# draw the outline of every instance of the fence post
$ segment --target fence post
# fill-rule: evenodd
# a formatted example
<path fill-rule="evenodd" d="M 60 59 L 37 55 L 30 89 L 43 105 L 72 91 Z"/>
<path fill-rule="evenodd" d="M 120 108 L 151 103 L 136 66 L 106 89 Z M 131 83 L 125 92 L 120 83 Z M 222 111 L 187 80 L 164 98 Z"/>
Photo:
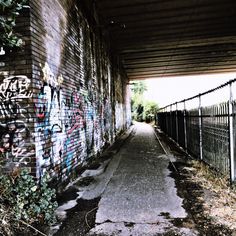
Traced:
<path fill-rule="evenodd" d="M 234 152 L 234 142 L 233 119 L 233 100 L 232 87 L 232 83 L 229 83 L 230 96 L 229 99 L 228 115 L 229 123 L 229 149 L 230 167 L 230 177 L 231 183 L 235 181 L 235 173 Z"/>
<path fill-rule="evenodd" d="M 172 139 L 173 137 L 173 128 L 172 125 L 173 127 L 172 122 L 172 105 L 170 105 L 170 134 L 169 135 Z"/>
<path fill-rule="evenodd" d="M 201 94 L 199 94 L 199 107 L 198 111 L 199 115 L 199 138 L 200 154 L 200 160 L 203 160 L 203 154 L 202 139 L 202 114 L 201 99 Z"/>
<path fill-rule="evenodd" d="M 168 108 L 166 108 L 166 118 L 167 130 L 167 134 L 169 137 L 170 133 L 170 125 L 168 112 Z"/>
<path fill-rule="evenodd" d="M 176 102 L 176 140 L 177 144 L 179 140 L 178 135 L 179 137 L 178 132 L 178 102 Z"/>
<path fill-rule="evenodd" d="M 187 152 L 187 131 L 186 116 L 186 103 L 184 99 L 184 137 L 185 149 Z"/>
<path fill-rule="evenodd" d="M 168 121 L 167 117 L 168 119 L 167 110 L 168 112 L 167 108 L 167 106 L 164 111 L 165 117 L 164 115 L 165 121 L 165 126 L 166 124 L 165 128 L 166 127 L 165 133 L 166 131 L 167 136 L 168 134 Z"/>

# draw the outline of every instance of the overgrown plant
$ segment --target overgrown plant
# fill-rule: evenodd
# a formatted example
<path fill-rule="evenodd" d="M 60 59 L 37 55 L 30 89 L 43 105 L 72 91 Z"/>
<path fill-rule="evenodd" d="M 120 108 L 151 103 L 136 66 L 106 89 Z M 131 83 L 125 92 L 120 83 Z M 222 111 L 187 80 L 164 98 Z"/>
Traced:
<path fill-rule="evenodd" d="M 9 175 L 1 175 L 0 178 L 0 234 L 7 235 L 13 235 L 13 232 L 17 232 L 22 229 L 22 224 L 27 225 L 32 225 L 36 223 L 44 225 L 49 225 L 55 222 L 56 218 L 54 213 L 57 206 L 57 202 L 55 201 L 56 195 L 54 189 L 49 188 L 48 183 L 47 177 L 44 177 L 39 185 L 34 178 L 25 170 Z"/>
<path fill-rule="evenodd" d="M 24 8 L 28 8 L 27 4 L 28 0 L 0 0 L 0 47 L 9 47 L 11 48 L 16 46 L 20 46 L 22 43 L 22 39 L 18 37 L 14 30 L 16 25 L 16 18 L 20 13 L 20 11 Z"/>

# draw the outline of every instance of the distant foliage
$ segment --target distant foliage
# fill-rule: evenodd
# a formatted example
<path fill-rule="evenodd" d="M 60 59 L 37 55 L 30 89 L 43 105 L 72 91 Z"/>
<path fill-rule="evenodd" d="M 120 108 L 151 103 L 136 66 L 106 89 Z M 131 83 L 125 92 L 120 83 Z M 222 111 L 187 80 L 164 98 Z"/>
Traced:
<path fill-rule="evenodd" d="M 47 177 L 43 178 L 39 185 L 28 172 L 24 170 L 20 172 L 9 175 L 1 175 L 0 178 L 0 234 L 7 235 L 11 235 L 25 227 L 23 227 L 22 223 L 31 225 L 35 223 L 49 225 L 55 222 L 55 217 L 54 213 L 57 206 L 55 191 L 47 186 Z"/>
<path fill-rule="evenodd" d="M 156 102 L 152 101 L 145 101 L 144 104 L 144 118 L 146 122 L 150 122 L 155 120 L 155 115 L 158 108 L 158 104 Z"/>
<path fill-rule="evenodd" d="M 147 86 L 145 82 L 143 81 L 137 81 L 139 82 L 134 82 L 132 87 L 131 89 L 134 94 L 134 95 L 138 95 L 142 96 L 143 95 L 146 90 L 147 92 Z"/>
<path fill-rule="evenodd" d="M 11 48 L 16 46 L 20 46 L 22 43 L 22 39 L 17 36 L 14 30 L 16 25 L 16 18 L 20 13 L 20 12 L 23 8 L 27 8 L 28 6 L 27 4 L 28 0 L 0 0 L 0 47 L 9 47 Z"/>
<path fill-rule="evenodd" d="M 154 120 L 156 111 L 158 109 L 158 105 L 156 102 L 152 101 L 148 101 L 144 99 L 144 94 L 147 90 L 147 86 L 145 82 L 143 81 L 137 81 L 139 82 L 134 82 L 131 88 L 132 94 L 131 98 L 131 102 L 132 118 L 137 121 L 141 121 L 150 122 Z"/>

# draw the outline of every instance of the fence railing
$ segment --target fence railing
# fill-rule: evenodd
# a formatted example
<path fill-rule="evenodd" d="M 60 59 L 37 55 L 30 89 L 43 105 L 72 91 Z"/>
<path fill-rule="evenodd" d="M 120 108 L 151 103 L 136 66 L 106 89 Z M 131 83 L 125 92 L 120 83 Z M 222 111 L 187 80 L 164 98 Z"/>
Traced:
<path fill-rule="evenodd" d="M 192 97 L 166 106 L 158 110 L 157 115 L 157 123 L 161 130 L 174 140 L 192 156 L 207 163 L 222 173 L 229 176 L 231 182 L 235 182 L 236 178 L 236 107 L 236 100 L 233 99 L 233 92 L 236 92 L 236 78 L 218 87 Z M 208 98 L 216 96 L 215 98 L 222 98 L 223 101 L 214 104 L 215 99 L 210 99 Z M 210 100 L 212 100 L 213 104 L 207 106 Z"/>

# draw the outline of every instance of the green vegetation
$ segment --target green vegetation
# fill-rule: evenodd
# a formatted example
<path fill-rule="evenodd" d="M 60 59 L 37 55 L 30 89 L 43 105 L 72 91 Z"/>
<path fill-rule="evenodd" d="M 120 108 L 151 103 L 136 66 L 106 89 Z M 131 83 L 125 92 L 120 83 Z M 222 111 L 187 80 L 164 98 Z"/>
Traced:
<path fill-rule="evenodd" d="M 22 38 L 21 40 L 14 31 L 14 29 L 16 25 L 16 18 L 20 13 L 21 9 L 29 7 L 25 4 L 29 1 L 27 0 L 0 0 L 0 46 L 5 47 L 11 47 L 9 48 L 21 46 L 22 42 Z"/>
<path fill-rule="evenodd" d="M 39 184 L 34 179 L 26 170 L 16 171 L 9 175 L 0 174 L 0 235 L 14 235 L 20 232 L 25 232 L 27 228 L 29 230 L 35 228 L 31 225 L 37 224 L 42 225 L 49 225 L 55 222 L 56 219 L 54 213 L 57 206 L 57 202 L 55 200 L 55 190 L 48 187 L 47 178 L 48 177 L 44 177 Z"/>
<path fill-rule="evenodd" d="M 156 111 L 158 109 L 158 105 L 157 103 L 153 101 L 149 101 L 144 99 L 144 92 L 147 91 L 147 86 L 144 81 L 133 82 L 131 89 L 132 93 L 131 98 L 131 102 L 132 118 L 137 121 L 141 121 L 150 122 L 154 120 Z"/>

